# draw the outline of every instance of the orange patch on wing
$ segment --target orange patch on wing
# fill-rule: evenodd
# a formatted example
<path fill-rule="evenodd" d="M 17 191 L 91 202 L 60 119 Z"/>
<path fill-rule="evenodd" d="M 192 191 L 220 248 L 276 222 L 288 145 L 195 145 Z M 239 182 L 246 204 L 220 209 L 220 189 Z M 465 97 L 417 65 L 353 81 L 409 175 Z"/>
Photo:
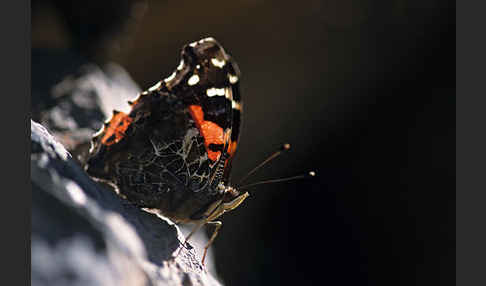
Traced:
<path fill-rule="evenodd" d="M 132 123 L 133 119 L 122 112 L 113 115 L 107 127 L 105 127 L 105 133 L 101 141 L 102 144 L 109 146 L 118 142 L 125 136 L 125 132 L 130 124 Z"/>
<path fill-rule="evenodd" d="M 230 155 L 232 157 L 236 151 L 237 145 L 237 141 L 231 141 L 228 149 L 228 152 Z"/>
<path fill-rule="evenodd" d="M 221 154 L 221 151 L 213 151 L 209 149 L 209 144 L 224 144 L 224 133 L 222 128 L 213 122 L 204 120 L 204 113 L 201 106 L 195 105 L 190 105 L 189 108 L 190 113 L 196 124 L 196 125 L 204 139 L 205 146 L 208 154 L 208 158 L 216 162 Z"/>
<path fill-rule="evenodd" d="M 228 152 L 230 156 L 229 157 L 226 161 L 225 163 L 225 167 L 226 167 L 232 158 L 236 151 L 237 145 L 237 141 L 231 141 L 231 138 L 228 149 L 227 153 Z"/>

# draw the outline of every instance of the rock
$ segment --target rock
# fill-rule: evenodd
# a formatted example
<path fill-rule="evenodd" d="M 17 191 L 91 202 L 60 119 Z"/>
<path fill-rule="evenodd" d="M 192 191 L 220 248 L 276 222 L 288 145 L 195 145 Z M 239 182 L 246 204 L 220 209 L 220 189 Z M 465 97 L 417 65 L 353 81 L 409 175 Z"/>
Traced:
<path fill-rule="evenodd" d="M 222 285 L 201 266 L 194 248 L 188 243 L 182 250 L 179 256 L 173 258 L 184 238 L 178 227 L 168 220 L 137 208 L 121 198 L 107 186 L 102 185 L 92 180 L 59 142 L 41 124 L 31 121 L 31 161 L 32 207 L 31 266 L 32 285 Z"/>
<path fill-rule="evenodd" d="M 82 159 L 87 155 L 92 135 L 102 127 L 104 119 L 110 117 L 113 109 L 123 110 L 128 108 L 127 100 L 133 98 L 141 91 L 124 69 L 115 63 L 106 64 L 103 69 L 92 63 L 84 63 L 78 67 L 71 73 L 66 73 L 59 81 L 54 83 L 51 87 L 40 90 L 34 87 L 32 109 L 32 119 L 40 123 L 49 130 L 49 132 L 73 154 L 73 158 L 83 164 Z"/>

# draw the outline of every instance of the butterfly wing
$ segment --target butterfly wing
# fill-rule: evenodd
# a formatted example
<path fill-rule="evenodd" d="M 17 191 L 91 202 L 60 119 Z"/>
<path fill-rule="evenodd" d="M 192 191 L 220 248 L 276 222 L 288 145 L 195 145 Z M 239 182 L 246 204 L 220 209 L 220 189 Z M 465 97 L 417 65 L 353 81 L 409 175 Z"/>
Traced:
<path fill-rule="evenodd" d="M 87 166 L 87 170 L 91 175 L 108 181 L 117 186 L 121 194 L 140 206 L 159 209 L 164 214 L 178 221 L 184 221 L 201 213 L 209 204 L 222 197 L 222 190 L 218 186 L 221 182 L 225 183 L 229 178 L 229 172 L 238 139 L 241 109 L 238 84 L 239 70 L 231 58 L 215 40 L 208 38 L 183 47 L 181 63 L 173 74 L 141 94 L 131 104 L 131 111 L 127 114 L 117 112 L 94 139 Z"/>

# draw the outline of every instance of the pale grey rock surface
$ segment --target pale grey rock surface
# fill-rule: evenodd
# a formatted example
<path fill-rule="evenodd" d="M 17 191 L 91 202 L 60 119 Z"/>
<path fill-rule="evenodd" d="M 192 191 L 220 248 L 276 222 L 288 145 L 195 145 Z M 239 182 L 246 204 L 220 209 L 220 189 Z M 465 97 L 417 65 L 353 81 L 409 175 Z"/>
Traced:
<path fill-rule="evenodd" d="M 93 64 L 85 64 L 56 81 L 52 81 L 52 86 L 41 88 L 37 85 L 33 86 L 32 100 L 31 145 L 32 217 L 32 238 L 31 242 L 32 258 L 32 285 L 222 285 L 216 280 L 211 248 L 204 268 L 200 263 L 203 246 L 208 238 L 201 229 L 176 259 L 172 258 L 189 230 L 184 225 L 181 230 L 169 220 L 141 210 L 116 195 L 112 188 L 94 181 L 82 169 L 83 159 L 89 147 L 91 136 L 111 114 L 112 109 L 126 110 L 126 101 L 135 97 L 140 90 L 123 68 L 115 64 L 109 64 L 101 68 Z"/>
<path fill-rule="evenodd" d="M 40 124 L 31 120 L 31 161 L 32 207 L 31 265 L 32 285 L 221 285 L 200 263 L 200 256 L 189 243 L 175 259 L 174 255 L 184 238 L 178 227 L 167 220 L 144 211 L 126 202 L 112 191 L 93 181 L 73 159 L 68 151 Z"/>

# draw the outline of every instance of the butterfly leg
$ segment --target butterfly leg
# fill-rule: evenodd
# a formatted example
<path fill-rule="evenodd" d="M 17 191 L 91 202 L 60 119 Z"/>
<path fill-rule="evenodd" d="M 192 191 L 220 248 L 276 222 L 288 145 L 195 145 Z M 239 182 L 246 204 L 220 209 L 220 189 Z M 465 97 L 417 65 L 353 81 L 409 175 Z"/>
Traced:
<path fill-rule="evenodd" d="M 189 234 L 185 239 L 184 242 L 177 253 L 175 257 L 179 256 L 182 250 L 185 246 L 188 241 L 203 225 L 207 223 L 207 221 L 208 220 L 204 219 L 202 220 L 201 220 L 197 223 L 195 225 Z"/>
<path fill-rule="evenodd" d="M 222 225 L 222 222 L 220 221 L 210 221 L 212 222 L 207 222 L 207 224 L 210 224 L 215 226 L 215 228 L 212 235 L 210 239 L 204 248 L 204 252 L 203 257 L 201 262 L 203 266 L 204 264 L 205 266 L 205 260 L 207 253 L 207 251 L 211 244 L 212 244 L 218 233 L 218 232 Z"/>

